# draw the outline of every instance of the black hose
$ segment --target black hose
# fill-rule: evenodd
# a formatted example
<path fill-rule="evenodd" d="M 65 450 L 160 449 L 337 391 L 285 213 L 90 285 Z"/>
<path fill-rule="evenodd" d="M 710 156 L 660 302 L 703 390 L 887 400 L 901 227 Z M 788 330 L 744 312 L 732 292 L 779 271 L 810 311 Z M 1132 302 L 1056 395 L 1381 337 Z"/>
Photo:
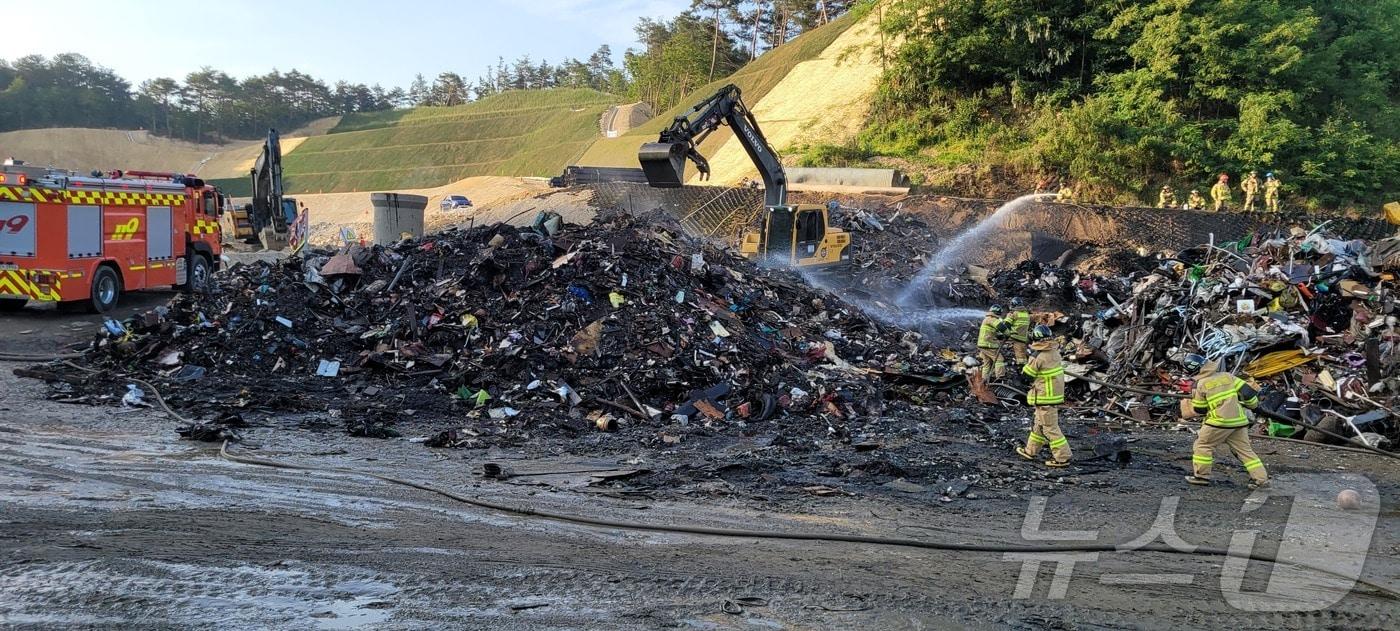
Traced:
<path fill-rule="evenodd" d="M 54 355 L 41 355 L 43 356 L 12 353 L 0 353 L 0 361 L 44 362 L 68 359 L 74 359 L 82 357 L 82 353 L 65 353 Z"/>
<path fill-rule="evenodd" d="M 1316 425 L 1266 410 L 1255 408 L 1255 413 L 1265 417 L 1285 423 L 1302 426 L 1310 430 L 1314 430 L 1333 438 L 1341 440 L 1360 449 L 1400 460 L 1400 455 L 1386 451 L 1365 443 L 1322 428 Z"/>
<path fill-rule="evenodd" d="M 1190 555 L 1232 557 L 1277 564 L 1284 563 L 1344 578 L 1373 589 L 1391 599 L 1400 600 L 1400 593 L 1380 585 L 1293 560 L 1281 560 L 1272 554 L 1252 552 L 1243 553 L 1221 548 L 1196 547 L 1190 550 L 1180 550 L 1164 544 L 1151 544 L 1138 548 L 1122 549 L 1116 544 L 1083 544 L 1064 546 L 1024 546 L 1000 544 L 973 544 L 927 541 L 915 539 L 832 533 L 815 533 L 721 528 L 679 524 L 658 525 L 632 521 L 603 519 L 550 511 L 523 505 L 512 505 L 467 496 L 426 484 L 370 472 L 334 467 L 317 467 L 228 454 L 228 441 L 223 441 L 219 452 L 220 458 L 243 464 L 302 471 L 327 472 L 367 477 L 436 494 L 461 503 L 502 512 L 591 526 L 620 529 L 693 534 L 719 537 L 857 543 L 947 551 L 1000 553 L 1123 552 L 1143 551 Z"/>
<path fill-rule="evenodd" d="M 334 467 L 317 467 L 228 454 L 226 439 L 220 446 L 219 456 L 228 461 L 257 466 L 368 477 L 389 483 L 433 493 L 465 504 L 497 511 L 598 527 L 740 538 L 857 543 L 947 551 L 997 553 L 1128 552 L 1140 551 L 1203 556 L 1232 557 L 1276 564 L 1284 563 L 1340 577 L 1370 588 L 1391 600 L 1400 600 L 1400 592 L 1357 577 L 1351 577 L 1293 560 L 1280 560 L 1275 555 L 1250 551 L 1243 553 L 1221 548 L 1198 547 L 1183 551 L 1163 544 L 1150 544 L 1136 548 L 1120 549 L 1118 544 L 1083 544 L 1064 546 L 1021 546 L 1001 544 L 973 544 L 927 541 L 916 539 L 830 533 L 813 533 L 761 530 L 732 529 L 680 524 L 662 525 L 630 521 L 603 519 L 550 511 L 522 505 L 511 505 L 467 496 L 426 484 L 370 472 Z M 171 409 L 155 386 L 143 380 L 127 376 L 131 380 L 149 388 L 165 413 L 182 422 L 191 422 Z M 91 372 L 99 371 L 66 362 L 70 366 Z"/>
<path fill-rule="evenodd" d="M 1065 374 L 1096 384 L 1129 392 L 1150 396 L 1159 396 L 1183 399 L 1191 398 L 1189 394 L 1178 393 L 1158 392 L 1126 385 L 1107 382 L 1081 374 L 1068 371 L 1065 371 Z"/>
<path fill-rule="evenodd" d="M 1264 434 L 1250 437 L 1275 441 L 1294 443 L 1306 446 L 1311 446 L 1324 447 L 1329 449 L 1372 456 L 1373 452 L 1360 448 L 1334 444 L 1313 442 L 1287 437 Z"/>
<path fill-rule="evenodd" d="M 1345 442 L 1368 452 L 1400 460 L 1400 455 L 1390 452 L 1319 427 L 1313 424 L 1265 410 L 1256 408 L 1256 414 L 1282 422 L 1307 428 Z M 1075 373 L 1066 370 L 1066 374 L 1108 387 L 1149 396 L 1173 397 L 1183 399 L 1189 398 L 1190 395 L 1175 393 L 1156 392 L 1139 388 L 1106 382 Z"/>

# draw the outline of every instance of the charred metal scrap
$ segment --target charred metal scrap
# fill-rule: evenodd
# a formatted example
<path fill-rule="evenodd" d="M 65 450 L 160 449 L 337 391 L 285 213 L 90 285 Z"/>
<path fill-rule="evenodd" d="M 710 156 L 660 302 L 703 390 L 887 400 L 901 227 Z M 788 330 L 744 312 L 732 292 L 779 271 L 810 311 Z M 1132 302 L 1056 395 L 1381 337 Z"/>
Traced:
<path fill-rule="evenodd" d="M 1184 392 L 1188 385 L 1177 364 L 1186 353 L 1199 353 L 1228 371 L 1261 384 L 1264 414 L 1255 426 L 1257 432 L 1312 441 L 1337 442 L 1328 432 L 1375 446 L 1395 446 L 1400 440 L 1400 418 L 1395 414 L 1400 393 L 1400 342 L 1395 275 L 1400 266 L 1400 239 L 1342 240 L 1322 229 L 1294 229 L 1272 235 L 1252 235 L 1233 242 L 1221 242 L 1156 256 L 1155 266 L 1115 278 L 1073 276 L 1073 282 L 1064 282 L 1071 272 L 1031 262 L 992 277 L 997 296 L 1017 296 L 1071 313 L 1040 313 L 1070 339 L 1067 370 L 1112 382 L 1130 381 L 1156 391 Z M 1174 418 L 1173 400 L 1125 394 L 1080 381 L 1079 398 L 1108 398 L 1109 406 L 1147 421 L 1149 409 Z M 1307 430 L 1289 417 L 1327 431 Z"/>

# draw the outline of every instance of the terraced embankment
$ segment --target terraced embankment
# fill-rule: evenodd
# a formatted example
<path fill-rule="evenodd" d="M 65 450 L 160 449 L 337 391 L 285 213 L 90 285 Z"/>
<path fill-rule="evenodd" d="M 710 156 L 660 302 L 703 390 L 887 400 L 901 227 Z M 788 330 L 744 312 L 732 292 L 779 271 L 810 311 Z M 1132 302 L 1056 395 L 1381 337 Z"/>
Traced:
<path fill-rule="evenodd" d="M 622 99 L 589 89 L 558 89 L 542 91 L 512 91 L 456 107 L 429 107 L 346 116 L 328 135 L 309 139 L 283 158 L 288 189 L 293 192 L 326 193 L 435 187 L 476 175 L 543 176 L 559 174 L 567 164 L 573 163 L 598 136 L 598 122 L 602 112 Z"/>

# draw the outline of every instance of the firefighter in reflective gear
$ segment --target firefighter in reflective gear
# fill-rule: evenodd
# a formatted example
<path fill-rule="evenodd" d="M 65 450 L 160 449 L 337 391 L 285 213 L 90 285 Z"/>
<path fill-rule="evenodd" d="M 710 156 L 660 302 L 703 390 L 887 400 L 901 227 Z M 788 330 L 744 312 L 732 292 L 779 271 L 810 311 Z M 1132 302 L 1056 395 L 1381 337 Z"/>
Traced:
<path fill-rule="evenodd" d="M 1159 194 L 1158 208 L 1163 209 L 1176 208 L 1178 202 L 1174 191 L 1170 184 L 1164 184 Z"/>
<path fill-rule="evenodd" d="M 1242 182 L 1241 187 L 1244 194 L 1244 203 L 1243 208 L 1245 212 L 1254 212 L 1256 200 L 1260 189 L 1260 183 L 1257 171 L 1251 171 L 1246 179 Z"/>
<path fill-rule="evenodd" d="M 1266 174 L 1266 179 L 1264 185 L 1264 192 L 1266 208 L 1268 212 L 1279 213 L 1279 190 L 1281 186 L 1281 182 L 1276 178 L 1274 173 L 1270 172 Z"/>
<path fill-rule="evenodd" d="M 1226 173 L 1221 173 L 1216 184 L 1210 190 L 1211 198 L 1214 204 L 1214 212 L 1219 212 L 1228 208 L 1232 201 L 1232 192 L 1229 183 L 1229 177 Z"/>
<path fill-rule="evenodd" d="M 1001 341 L 1002 335 L 1000 331 L 1003 323 L 1002 316 L 1003 310 L 1000 305 L 992 305 L 980 326 L 977 342 L 981 367 L 981 374 L 983 381 L 989 381 L 994 375 L 997 379 L 1004 377 L 1006 367 L 1001 352 Z"/>
<path fill-rule="evenodd" d="M 1004 336 L 1010 340 L 1015 360 L 1017 366 L 1024 366 L 1028 360 L 1027 348 L 1029 341 L 1031 322 L 1030 314 L 1019 298 L 1013 298 L 1010 302 L 1011 312 L 1009 316 L 1003 320 L 1002 332 Z"/>
<path fill-rule="evenodd" d="M 1269 487 L 1268 476 L 1262 461 L 1253 450 L 1248 435 L 1249 421 L 1245 413 L 1246 408 L 1252 409 L 1258 405 L 1258 392 L 1243 380 L 1229 373 L 1217 372 L 1217 366 L 1200 355 L 1192 354 L 1184 358 L 1183 365 L 1190 372 L 1196 372 L 1190 402 L 1191 416 L 1204 414 L 1205 418 L 1193 447 L 1193 474 L 1185 477 L 1187 482 L 1197 485 L 1209 485 L 1215 449 L 1222 444 L 1227 445 L 1244 466 L 1251 480 L 1250 489 Z"/>
<path fill-rule="evenodd" d="M 1067 439 L 1059 427 L 1058 408 L 1064 401 L 1064 368 L 1058 345 L 1052 337 L 1050 329 L 1044 325 L 1037 325 L 1031 332 L 1032 343 L 1029 348 L 1034 355 L 1021 371 L 1031 379 L 1026 402 L 1034 408 L 1034 421 L 1025 447 L 1019 447 L 1015 450 L 1024 459 L 1033 460 L 1042 447 L 1048 445 L 1053 459 L 1045 461 L 1045 465 L 1053 467 L 1065 467 L 1069 465 L 1072 455 Z"/>
<path fill-rule="evenodd" d="M 1194 210 L 1203 210 L 1205 206 L 1206 200 L 1196 188 L 1190 191 L 1187 203 L 1187 208 Z"/>
<path fill-rule="evenodd" d="M 1067 180 L 1062 183 L 1056 195 L 1056 202 L 1067 204 L 1076 204 L 1076 198 L 1075 191 Z"/>

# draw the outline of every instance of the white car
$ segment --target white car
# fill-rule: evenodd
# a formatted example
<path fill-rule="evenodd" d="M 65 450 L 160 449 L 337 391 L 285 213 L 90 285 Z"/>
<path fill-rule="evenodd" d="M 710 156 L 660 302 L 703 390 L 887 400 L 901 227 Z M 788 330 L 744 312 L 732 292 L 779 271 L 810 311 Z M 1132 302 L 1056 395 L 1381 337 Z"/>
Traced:
<path fill-rule="evenodd" d="M 461 195 L 450 195 L 443 198 L 440 204 L 440 210 L 445 211 L 464 209 L 471 209 L 473 206 L 472 202 L 466 197 Z"/>

